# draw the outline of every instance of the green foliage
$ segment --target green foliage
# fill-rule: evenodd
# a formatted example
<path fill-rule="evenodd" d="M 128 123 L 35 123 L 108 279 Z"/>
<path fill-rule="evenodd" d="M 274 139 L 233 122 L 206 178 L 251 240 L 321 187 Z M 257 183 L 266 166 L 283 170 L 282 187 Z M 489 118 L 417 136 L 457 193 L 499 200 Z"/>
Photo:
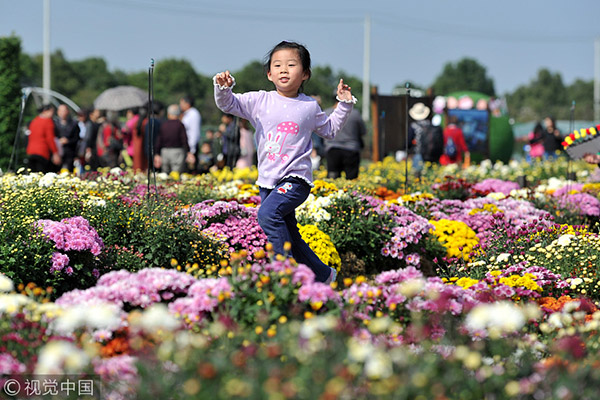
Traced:
<path fill-rule="evenodd" d="M 206 200 L 218 198 L 216 194 L 205 182 L 198 180 L 192 183 L 186 182 L 181 184 L 177 186 L 177 200 L 183 204 L 191 205 L 189 204 L 196 204 Z"/>
<path fill-rule="evenodd" d="M 205 90 L 209 85 L 208 80 L 198 76 L 190 62 L 186 60 L 168 58 L 170 59 L 159 60 L 156 64 L 154 75 L 154 80 L 155 98 L 167 104 L 178 104 L 181 96 L 186 95 L 191 95 L 195 98 L 200 99 L 203 97 Z M 146 81 L 143 87 L 147 87 L 147 76 Z M 210 87 L 212 90 L 212 83 Z"/>
<path fill-rule="evenodd" d="M 469 58 L 463 58 L 455 64 L 451 63 L 446 64 L 442 72 L 434 81 L 433 86 L 435 93 L 443 95 L 456 91 L 460 91 L 469 90 L 483 93 L 490 96 L 495 96 L 495 92 L 493 79 L 487 76 L 487 71 L 485 67 L 479 64 L 476 60 Z"/>
<path fill-rule="evenodd" d="M 33 302 L 15 312 L 11 313 L 3 312 L 0 316 L 0 352 L 3 354 L 8 354 L 23 363 L 27 368 L 27 370 L 33 370 L 37 362 L 39 350 L 43 347 L 51 336 L 48 330 L 48 321 L 33 317 L 38 313 L 36 309 L 41 308 L 42 304 Z M 32 293 L 27 293 L 29 300 L 34 300 Z"/>
<path fill-rule="evenodd" d="M 236 86 L 235 88 L 236 92 L 242 92 L 264 90 L 272 90 L 274 84 L 267 79 L 263 64 L 259 60 L 254 60 L 247 64 L 241 69 L 232 73 L 236 79 Z"/>
<path fill-rule="evenodd" d="M 383 256 L 381 252 L 384 243 L 391 238 L 391 232 L 388 228 L 392 222 L 392 216 L 385 214 L 381 215 L 372 211 L 366 212 L 368 207 L 364 199 L 354 196 L 342 196 L 334 199 L 330 205 L 324 208 L 331 214 L 331 219 L 319 222 L 317 226 L 320 230 L 329 235 L 339 254 L 354 253 L 357 257 L 365 262 L 366 272 L 370 274 L 385 270 L 394 261 Z M 343 266 L 344 270 L 353 266 Z"/>
<path fill-rule="evenodd" d="M 518 121 L 524 121 L 539 120 L 547 116 L 553 116 L 557 119 L 569 119 L 569 111 L 571 103 L 565 86 L 559 73 L 552 73 L 547 68 L 543 68 L 538 71 L 537 77 L 528 85 L 524 85 L 517 88 L 515 92 L 507 95 L 507 101 L 511 115 Z"/>
<path fill-rule="evenodd" d="M 75 272 L 70 277 L 62 274 L 54 274 L 50 271 L 52 254 L 56 251 L 54 244 L 43 238 L 40 230 L 35 228 L 35 223 L 41 219 L 46 219 L 57 221 L 82 214 L 84 207 L 83 202 L 61 188 L 52 186 L 45 188 L 31 188 L 24 190 L 15 190 L 2 194 L 2 200 L 0 210 L 0 270 L 17 283 L 26 284 L 30 282 L 43 287 L 50 286 L 54 288 L 54 295 L 59 295 L 64 292 L 76 288 L 84 288 L 93 285 L 97 279 L 92 275 L 92 270 L 96 267 L 94 257 L 88 252 L 69 251 L 67 254 L 71 260 L 70 264 Z"/>
<path fill-rule="evenodd" d="M 129 270 L 135 271 L 143 267 L 161 267 L 170 268 L 172 259 L 178 260 L 181 264 L 188 263 L 197 263 L 201 266 L 218 264 L 221 258 L 221 250 L 219 244 L 205 236 L 184 217 L 177 215 L 174 205 L 161 203 L 154 206 L 148 203 L 132 204 L 118 199 L 114 199 L 106 202 L 106 206 L 91 208 L 85 215 L 96 229 L 109 250 L 108 254 L 103 255 L 107 263 L 115 262 L 117 267 L 123 266 Z M 126 265 L 128 260 L 134 261 L 130 266 Z"/>
<path fill-rule="evenodd" d="M 20 85 L 21 71 L 20 63 L 21 57 L 21 42 L 19 38 L 14 36 L 0 38 L 0 168 L 7 168 L 10 161 L 14 141 L 17 130 L 20 111 L 21 89 Z"/>
<path fill-rule="evenodd" d="M 567 99 L 571 101 L 575 101 L 576 105 L 574 113 L 574 120 L 586 120 L 591 121 L 595 119 L 593 114 L 594 110 L 593 99 L 594 99 L 593 90 L 594 85 L 593 80 L 585 81 L 581 79 L 577 79 L 573 84 L 567 87 Z"/>

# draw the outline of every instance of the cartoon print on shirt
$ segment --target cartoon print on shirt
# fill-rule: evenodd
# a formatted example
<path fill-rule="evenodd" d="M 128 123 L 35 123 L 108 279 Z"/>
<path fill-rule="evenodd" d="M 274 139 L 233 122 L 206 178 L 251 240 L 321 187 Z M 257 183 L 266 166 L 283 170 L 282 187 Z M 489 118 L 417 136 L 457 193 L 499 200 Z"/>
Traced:
<path fill-rule="evenodd" d="M 292 184 L 288 182 L 286 182 L 286 183 L 277 189 L 277 192 L 281 194 L 285 194 L 288 190 L 292 189 Z"/>
<path fill-rule="evenodd" d="M 299 130 L 299 126 L 297 123 L 290 121 L 286 121 L 277 125 L 274 139 L 272 132 L 267 132 L 267 140 L 265 146 L 265 148 L 268 154 L 267 159 L 274 162 L 277 158 L 281 159 L 282 163 L 286 162 L 289 158 L 289 154 L 282 154 L 283 147 L 289 134 L 298 135 Z M 283 139 L 279 142 L 283 135 Z"/>
<path fill-rule="evenodd" d="M 278 142 L 282 135 L 278 132 L 275 136 L 273 140 L 273 136 L 272 132 L 268 132 L 267 135 L 267 140 L 265 146 L 265 148 L 268 154 L 268 159 L 272 161 L 276 160 L 277 154 L 275 154 L 280 152 L 281 146 Z"/>

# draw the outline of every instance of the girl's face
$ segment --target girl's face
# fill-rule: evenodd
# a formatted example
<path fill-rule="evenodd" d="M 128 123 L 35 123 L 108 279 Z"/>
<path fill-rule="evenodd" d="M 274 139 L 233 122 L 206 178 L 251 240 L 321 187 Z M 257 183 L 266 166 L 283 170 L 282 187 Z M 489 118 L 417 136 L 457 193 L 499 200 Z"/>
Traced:
<path fill-rule="evenodd" d="M 303 82 L 310 77 L 303 69 L 297 49 L 282 49 L 274 52 L 272 56 L 269 70 L 267 74 L 268 79 L 273 82 L 279 94 L 286 97 L 297 97 L 299 89 Z"/>

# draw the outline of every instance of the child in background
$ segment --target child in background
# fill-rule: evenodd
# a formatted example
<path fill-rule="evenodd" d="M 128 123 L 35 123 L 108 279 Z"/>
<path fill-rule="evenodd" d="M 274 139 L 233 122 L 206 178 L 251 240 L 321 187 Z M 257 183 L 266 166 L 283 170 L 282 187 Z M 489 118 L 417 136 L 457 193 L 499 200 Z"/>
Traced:
<path fill-rule="evenodd" d="M 198 173 L 202 174 L 210 172 L 210 168 L 214 165 L 214 159 L 212 146 L 210 141 L 205 140 L 200 147 L 200 150 L 198 156 L 198 163 L 197 167 Z"/>
<path fill-rule="evenodd" d="M 261 198 L 261 205 L 258 212 L 258 221 L 277 254 L 285 254 L 284 243 L 289 242 L 291 246 L 291 254 L 297 261 L 310 267 L 315 274 L 315 279 L 320 282 L 331 283 L 336 279 L 336 271 L 323 263 L 300 236 L 294 210 L 305 201 L 313 187 L 311 161 L 312 142 L 310 133 L 314 132 L 324 138 L 331 139 L 344 125 L 356 101 L 351 93 L 351 89 L 341 78 L 336 90 L 340 104 L 330 116 L 324 113 L 314 99 L 302 93 L 303 85 L 311 76 L 311 64 L 309 51 L 302 45 L 294 42 L 282 41 L 269 52 L 265 65 L 267 77 L 275 86 L 275 91 L 259 91 L 235 94 L 231 91 L 236 81 L 229 71 L 218 73 L 213 78 L 216 105 L 223 111 L 248 120 L 255 127 L 258 158 L 258 184 Z"/>

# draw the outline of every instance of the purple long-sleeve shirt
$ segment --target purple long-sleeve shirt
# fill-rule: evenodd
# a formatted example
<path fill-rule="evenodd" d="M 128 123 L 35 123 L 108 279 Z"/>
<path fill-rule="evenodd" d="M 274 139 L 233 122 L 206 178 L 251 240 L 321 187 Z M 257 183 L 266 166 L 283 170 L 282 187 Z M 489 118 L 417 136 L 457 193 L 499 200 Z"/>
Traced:
<path fill-rule="evenodd" d="M 217 106 L 224 112 L 232 114 L 248 120 L 256 130 L 256 137 L 258 160 L 258 176 L 257 185 L 266 188 L 273 188 L 284 178 L 292 176 L 304 179 L 309 185 L 313 186 L 313 182 L 310 154 L 312 150 L 311 132 L 314 132 L 323 138 L 330 139 L 343 127 L 353 107 L 352 103 L 341 103 L 330 116 L 323 112 L 317 102 L 311 97 L 301 94 L 294 98 L 285 97 L 274 91 L 262 91 L 234 94 L 230 88 L 223 88 L 215 84 L 214 95 Z"/>

